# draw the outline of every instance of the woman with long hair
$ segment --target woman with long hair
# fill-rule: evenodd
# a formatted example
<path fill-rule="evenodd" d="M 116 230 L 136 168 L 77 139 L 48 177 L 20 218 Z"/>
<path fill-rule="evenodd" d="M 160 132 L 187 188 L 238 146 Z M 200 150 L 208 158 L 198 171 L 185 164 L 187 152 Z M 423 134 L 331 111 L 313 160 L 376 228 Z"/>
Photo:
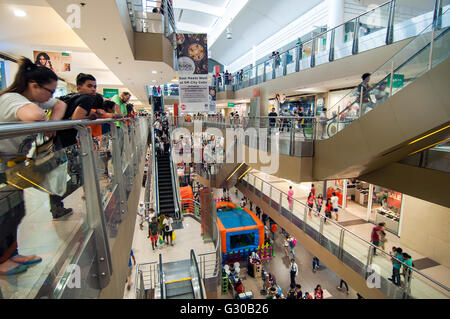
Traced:
<path fill-rule="evenodd" d="M 51 60 L 48 54 L 44 52 L 42 52 L 37 55 L 35 63 L 38 66 L 43 66 L 48 68 L 53 71 L 54 71 L 51 61 Z"/>
<path fill-rule="evenodd" d="M 314 291 L 314 295 L 315 299 L 323 299 L 323 291 L 320 285 L 317 285 Z"/>
<path fill-rule="evenodd" d="M 311 215 L 312 208 L 313 210 L 313 205 L 315 201 L 315 197 L 312 192 L 310 192 L 307 199 L 307 204 L 309 208 L 309 212 L 308 213 L 309 217 L 313 217 Z"/>
<path fill-rule="evenodd" d="M 19 67 L 13 83 L 0 93 L 0 122 L 29 122 L 46 121 L 44 109 L 37 105 L 48 101 L 53 95 L 57 86 L 58 77 L 53 71 L 47 68 L 38 66 L 25 57 L 18 61 Z M 43 260 L 37 256 L 23 256 L 18 253 L 17 238 L 17 230 L 20 223 L 25 214 L 25 206 L 22 200 L 15 208 L 15 212 L 8 212 L 8 219 L 0 224 L 0 275 L 13 275 L 27 270 L 27 266 Z M 23 135 L 6 139 L 0 139 L 0 163 L 20 163 L 24 161 L 30 149 L 36 134 L 25 136 Z M 23 198 L 23 190 L 8 185 L 1 190 L 14 193 L 15 198 Z M 0 165 L 0 183 L 7 183 L 6 172 L 8 168 L 4 165 Z"/>

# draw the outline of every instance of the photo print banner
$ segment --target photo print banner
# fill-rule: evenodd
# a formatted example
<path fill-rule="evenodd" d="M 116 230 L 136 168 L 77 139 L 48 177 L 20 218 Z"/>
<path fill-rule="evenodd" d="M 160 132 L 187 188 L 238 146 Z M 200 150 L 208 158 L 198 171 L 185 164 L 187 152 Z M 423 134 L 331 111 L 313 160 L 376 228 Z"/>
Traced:
<path fill-rule="evenodd" d="M 207 38 L 207 34 L 177 34 L 177 54 L 178 64 L 179 86 L 180 108 L 180 113 L 187 113 L 210 112 L 210 103 L 208 79 L 208 61 Z"/>
<path fill-rule="evenodd" d="M 72 59 L 70 53 L 62 52 L 35 51 L 33 51 L 35 65 L 39 65 L 44 66 L 58 73 L 67 72 L 71 72 L 71 65 Z"/>

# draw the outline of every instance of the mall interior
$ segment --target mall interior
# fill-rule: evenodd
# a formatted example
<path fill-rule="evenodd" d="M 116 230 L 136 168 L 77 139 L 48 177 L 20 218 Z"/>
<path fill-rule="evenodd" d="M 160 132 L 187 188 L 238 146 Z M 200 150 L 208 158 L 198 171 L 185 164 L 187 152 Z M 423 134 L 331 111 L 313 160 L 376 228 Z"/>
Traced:
<path fill-rule="evenodd" d="M 137 0 L 1 0 L 0 5 L 0 223 L 0 299 L 448 299 L 450 295 L 450 111 L 449 95 L 450 55 L 450 5 L 448 0 Z"/>

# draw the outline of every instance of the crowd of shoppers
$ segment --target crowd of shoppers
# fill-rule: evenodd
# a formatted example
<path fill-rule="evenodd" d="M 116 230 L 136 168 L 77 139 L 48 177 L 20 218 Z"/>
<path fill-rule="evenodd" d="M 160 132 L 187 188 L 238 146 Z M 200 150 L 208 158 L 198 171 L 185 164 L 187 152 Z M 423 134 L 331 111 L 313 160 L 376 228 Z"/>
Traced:
<path fill-rule="evenodd" d="M 80 73 L 76 78 L 77 92 L 53 99 L 57 85 L 58 77 L 51 68 L 33 62 L 26 58 L 21 58 L 18 62 L 19 67 L 12 84 L 0 93 L 0 122 L 37 122 L 86 119 L 93 120 L 100 118 L 121 118 L 127 116 L 135 116 L 132 106 L 127 104 L 131 95 L 126 92 L 112 98 L 112 103 L 96 92 L 97 86 L 95 77 L 89 74 Z M 39 150 L 43 147 L 49 152 L 59 153 L 64 152 L 67 157 L 68 166 L 67 171 L 71 178 L 71 185 L 75 185 L 75 189 L 83 186 L 83 175 L 81 171 L 81 165 L 77 160 L 79 153 L 80 145 L 78 131 L 74 128 L 52 132 L 46 132 L 42 138 L 38 140 L 38 134 L 24 135 L 0 140 L 0 183 L 9 184 L 1 188 L 0 192 L 16 193 L 21 202 L 9 212 L 9 217 L 0 221 L 0 275 L 13 275 L 26 271 L 29 266 L 41 262 L 42 258 L 34 255 L 26 256 L 20 254 L 17 242 L 17 234 L 18 228 L 25 214 L 25 204 L 23 200 L 23 189 L 31 186 L 21 187 L 13 182 L 11 171 L 18 172 L 27 169 L 33 169 L 39 154 Z M 54 220 L 59 220 L 69 215 L 73 212 L 72 208 L 65 208 L 62 200 L 75 190 L 68 189 L 62 196 L 49 192 L 50 211 Z M 91 130 L 95 149 L 103 145 L 99 137 L 109 129 L 109 125 L 91 125 Z M 123 126 L 123 122 L 116 122 L 120 132 Z"/>

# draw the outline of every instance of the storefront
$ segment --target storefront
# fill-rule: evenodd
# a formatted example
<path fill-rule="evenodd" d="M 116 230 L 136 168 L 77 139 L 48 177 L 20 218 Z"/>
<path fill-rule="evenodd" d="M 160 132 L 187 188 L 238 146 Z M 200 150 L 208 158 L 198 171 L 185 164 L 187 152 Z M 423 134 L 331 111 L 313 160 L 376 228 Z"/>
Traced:
<path fill-rule="evenodd" d="M 332 117 L 333 113 L 337 114 L 348 106 L 349 102 L 353 101 L 355 97 L 350 94 L 351 93 L 353 89 L 340 89 L 338 90 L 330 91 L 328 94 L 328 100 L 327 117 Z"/>
<path fill-rule="evenodd" d="M 375 224 L 385 222 L 387 230 L 399 236 L 399 229 L 402 212 L 403 202 L 403 194 L 393 190 L 388 189 L 375 185 L 370 184 L 356 179 L 346 179 L 342 180 L 327 181 L 327 197 L 331 197 L 334 191 L 339 199 L 339 205 L 350 213 L 360 218 Z"/>

